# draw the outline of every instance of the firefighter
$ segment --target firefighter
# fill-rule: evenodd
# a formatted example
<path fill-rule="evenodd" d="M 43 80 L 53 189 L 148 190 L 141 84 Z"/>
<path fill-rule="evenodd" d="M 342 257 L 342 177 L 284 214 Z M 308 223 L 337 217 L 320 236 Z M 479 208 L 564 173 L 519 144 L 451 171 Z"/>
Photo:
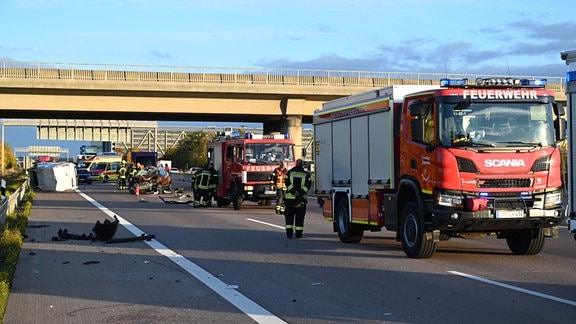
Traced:
<path fill-rule="evenodd" d="M 202 171 L 202 168 L 200 167 L 192 174 L 191 183 L 191 188 L 193 192 L 193 196 L 195 200 L 198 199 L 199 201 L 199 195 L 197 186 L 196 181 L 197 181 L 201 171 Z"/>
<path fill-rule="evenodd" d="M 123 160 L 120 169 L 117 171 L 118 175 L 118 189 L 121 190 L 125 190 L 126 188 L 126 181 L 127 173 L 126 162 L 124 161 Z"/>
<path fill-rule="evenodd" d="M 275 208 L 276 214 L 284 214 L 285 207 L 284 204 L 284 198 L 286 193 L 286 189 L 285 180 L 287 171 L 285 167 L 283 162 L 280 162 L 278 167 L 273 170 L 271 182 L 275 185 L 276 189 L 276 195 L 277 199 Z"/>
<path fill-rule="evenodd" d="M 218 173 L 215 169 L 213 163 L 209 163 L 209 167 L 208 168 L 210 173 L 209 190 L 209 195 L 207 201 L 207 206 L 209 207 L 211 206 L 212 198 L 216 198 L 216 192 L 219 181 L 219 177 Z"/>
<path fill-rule="evenodd" d="M 209 206 L 210 190 L 210 180 L 212 176 L 207 163 L 200 173 L 196 176 L 196 180 L 195 182 L 197 190 L 198 195 L 195 195 L 194 199 L 195 201 L 194 203 L 195 207 L 204 207 Z"/>
<path fill-rule="evenodd" d="M 298 159 L 295 166 L 287 172 L 285 182 L 286 187 L 285 204 L 285 228 L 287 237 L 291 239 L 294 233 L 297 238 L 301 238 L 303 234 L 304 222 L 306 211 L 307 197 L 307 193 L 311 185 L 311 177 L 304 169 L 302 160 Z"/>
<path fill-rule="evenodd" d="M 135 189 L 136 177 L 135 177 L 139 170 L 134 164 L 133 162 L 130 162 L 128 169 L 129 173 L 129 177 L 128 188 L 131 193 L 135 193 Z"/>

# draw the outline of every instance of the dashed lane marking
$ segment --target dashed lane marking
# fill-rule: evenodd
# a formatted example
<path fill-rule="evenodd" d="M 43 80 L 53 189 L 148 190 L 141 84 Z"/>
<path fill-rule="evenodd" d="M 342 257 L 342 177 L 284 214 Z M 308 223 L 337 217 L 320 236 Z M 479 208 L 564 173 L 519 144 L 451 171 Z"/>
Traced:
<path fill-rule="evenodd" d="M 476 276 L 456 271 L 448 271 L 449 273 L 460 276 L 475 280 L 489 284 L 512 290 L 531 295 L 551 300 L 563 303 L 572 306 L 576 306 L 576 301 L 573 301 L 553 296 L 526 289 L 495 281 Z"/>

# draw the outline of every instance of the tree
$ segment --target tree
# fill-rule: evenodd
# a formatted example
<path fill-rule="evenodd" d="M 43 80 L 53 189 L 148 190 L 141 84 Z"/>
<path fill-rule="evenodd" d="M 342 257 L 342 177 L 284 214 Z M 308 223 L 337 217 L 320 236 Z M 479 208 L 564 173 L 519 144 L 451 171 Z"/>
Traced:
<path fill-rule="evenodd" d="M 195 131 L 189 134 L 188 134 L 178 142 L 178 145 L 167 150 L 162 159 L 171 160 L 173 165 L 185 170 L 187 170 L 191 167 L 202 166 L 207 162 L 207 147 L 209 142 L 213 137 L 213 133 L 202 131 Z"/>
<path fill-rule="evenodd" d="M 9 169 L 13 168 L 17 166 L 17 160 L 13 153 L 9 144 L 5 143 L 4 144 L 4 167 L 5 169 Z"/>

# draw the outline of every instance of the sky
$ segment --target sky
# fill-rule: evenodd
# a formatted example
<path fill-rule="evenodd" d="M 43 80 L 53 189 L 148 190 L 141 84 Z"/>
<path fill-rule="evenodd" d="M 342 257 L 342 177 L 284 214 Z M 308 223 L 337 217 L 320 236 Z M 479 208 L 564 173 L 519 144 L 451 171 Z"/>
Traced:
<path fill-rule="evenodd" d="M 560 58 L 560 51 L 576 49 L 576 21 L 573 0 L 542 1 L 448 0 L 317 0 L 313 1 L 247 0 L 217 0 L 213 1 L 181 0 L 2 0 L 0 4 L 0 61 L 62 63 L 180 66 L 187 67 L 261 68 L 308 69 L 353 71 L 467 73 L 563 77 L 568 68 Z M 70 147 L 71 155 L 78 152 L 81 142 L 36 141 L 34 127 L 9 127 L 5 132 L 5 141 L 13 147 L 44 145 Z"/>

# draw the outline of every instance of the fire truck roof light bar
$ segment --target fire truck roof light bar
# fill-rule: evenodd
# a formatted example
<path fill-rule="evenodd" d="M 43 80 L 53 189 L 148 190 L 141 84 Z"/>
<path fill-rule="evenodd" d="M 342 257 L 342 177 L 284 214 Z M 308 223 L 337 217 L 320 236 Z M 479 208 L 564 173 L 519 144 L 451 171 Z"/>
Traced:
<path fill-rule="evenodd" d="M 467 85 L 468 78 L 460 79 L 450 79 L 444 78 L 440 80 L 440 86 L 443 87 L 462 87 Z"/>
<path fill-rule="evenodd" d="M 289 135 L 288 133 L 280 134 L 273 134 L 267 135 L 257 134 L 253 134 L 249 132 L 248 131 L 245 135 L 245 139 L 289 139 Z"/>
<path fill-rule="evenodd" d="M 505 78 L 477 78 L 475 86 L 480 87 L 526 87 L 541 88 L 545 87 L 547 83 L 547 79 L 527 79 Z M 468 79 L 449 79 L 445 78 L 440 80 L 440 87 L 469 87 Z"/>

